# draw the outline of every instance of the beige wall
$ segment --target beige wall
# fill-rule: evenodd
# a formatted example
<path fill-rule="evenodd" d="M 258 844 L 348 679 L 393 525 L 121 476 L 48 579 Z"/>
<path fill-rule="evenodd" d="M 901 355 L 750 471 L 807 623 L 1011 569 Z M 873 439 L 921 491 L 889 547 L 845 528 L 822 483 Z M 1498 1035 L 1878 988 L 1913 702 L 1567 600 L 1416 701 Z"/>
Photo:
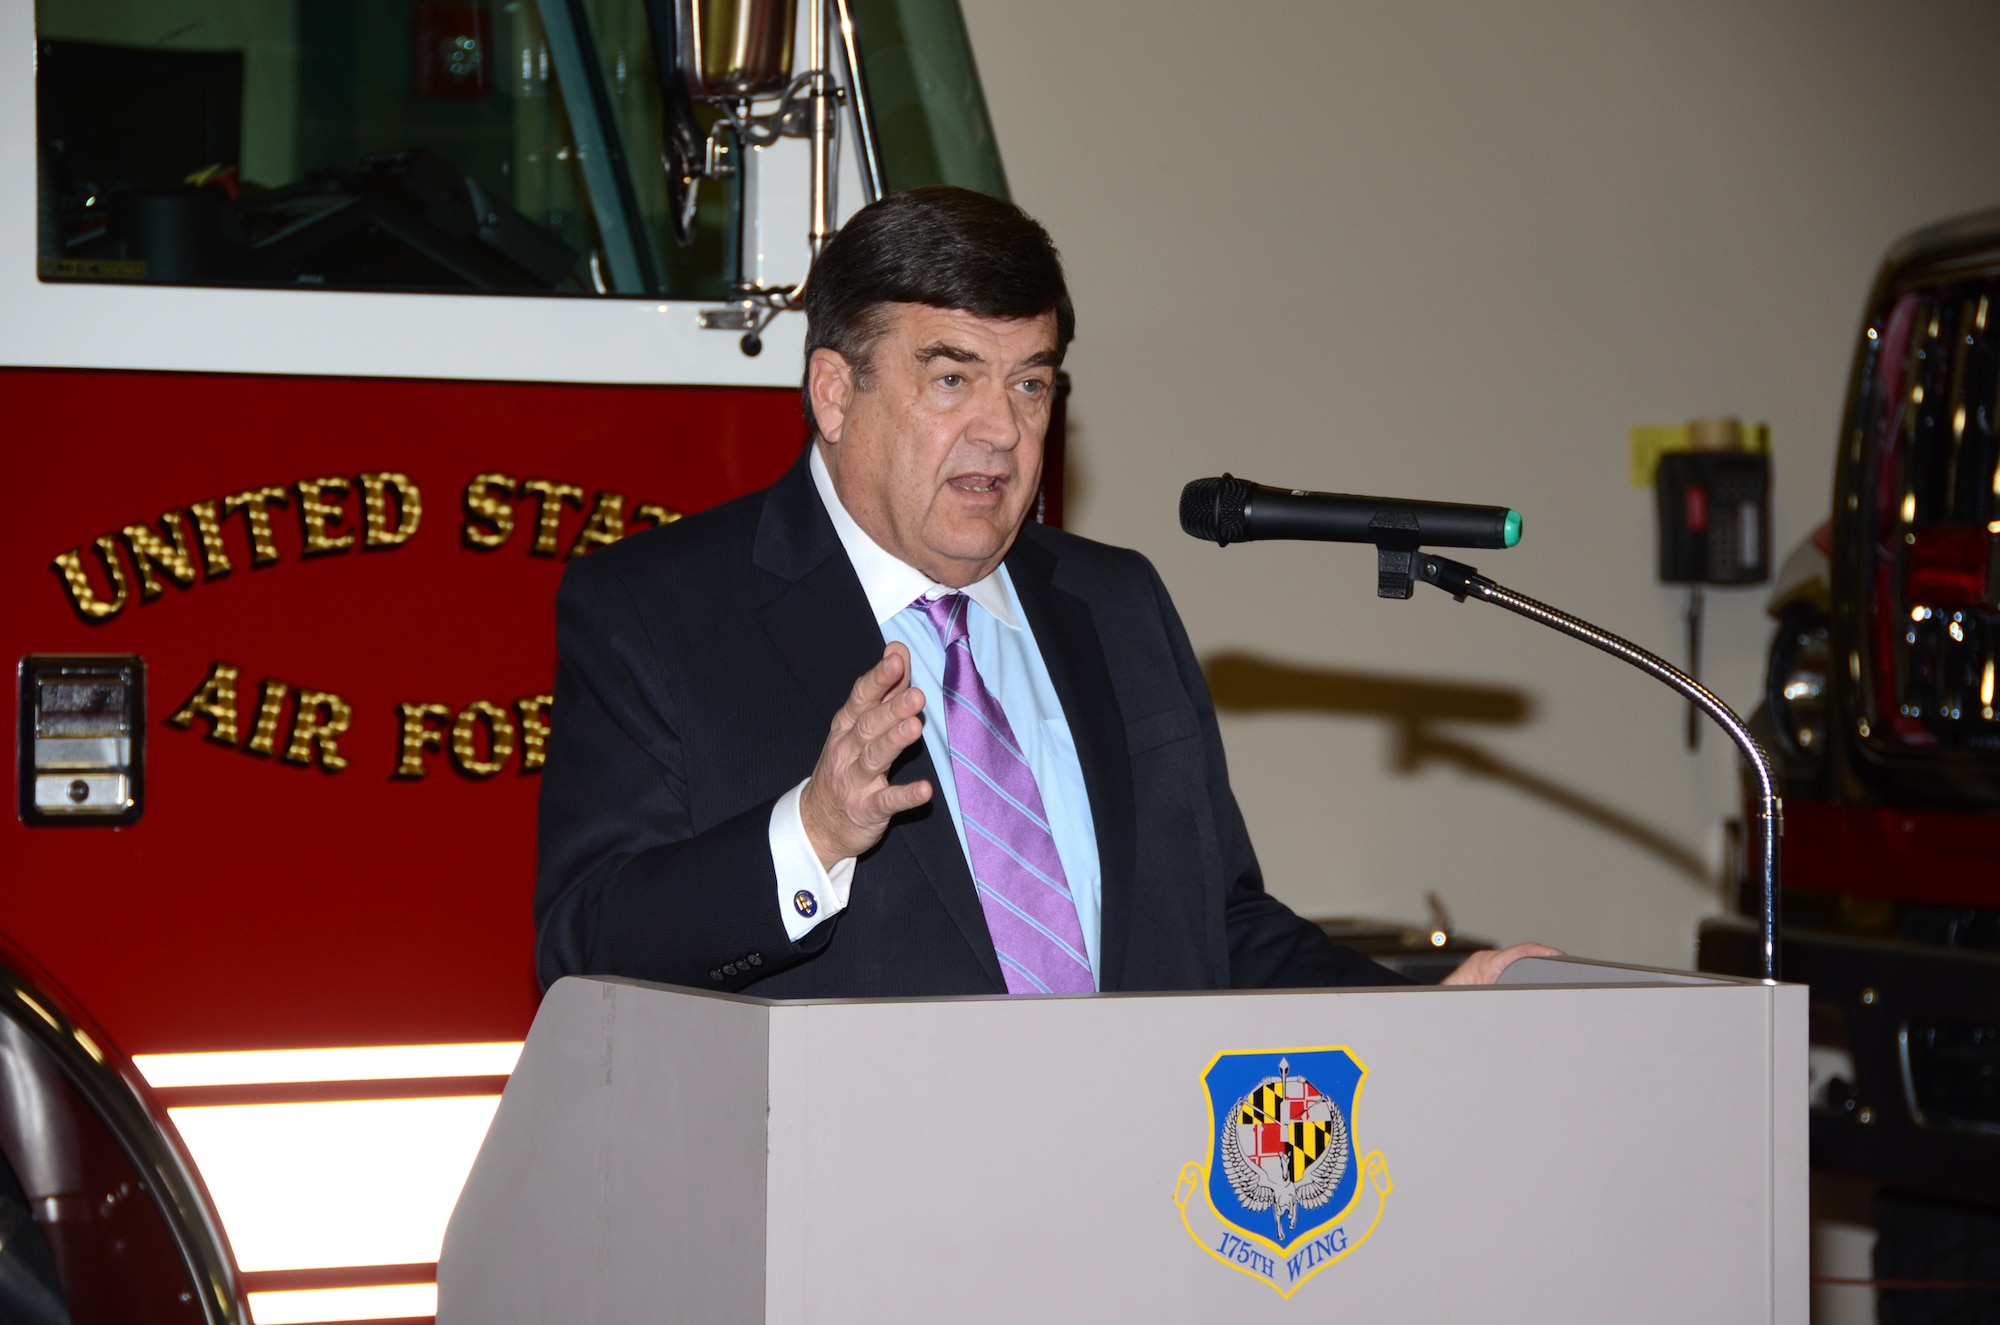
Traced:
<path fill-rule="evenodd" d="M 1070 264 L 1082 331 L 1072 357 L 1072 528 L 1151 555 L 1175 594 L 1217 693 L 1281 705 L 1222 716 L 1234 777 L 1273 890 L 1302 910 L 1416 918 L 1435 887 L 1465 929 L 1506 941 L 1534 937 L 1607 958 L 1685 965 L 1696 919 L 1716 904 L 1722 821 L 1737 793 L 1731 758 L 1712 731 L 1698 756 L 1684 751 L 1680 702 L 1634 672 L 1523 621 L 1427 590 L 1410 603 L 1374 599 L 1372 554 L 1358 548 L 1274 543 L 1218 550 L 1179 533 L 1174 508 L 1184 480 L 1228 470 L 1266 483 L 1516 505 L 1527 517 L 1522 547 L 1471 558 L 1491 574 L 1679 658 L 1681 593 L 1654 582 L 1650 494 L 1627 485 L 1629 426 L 1729 412 L 1773 424 L 1781 555 L 1829 508 L 1831 447 L 1858 310 L 1881 251 L 1902 231 L 1943 215 L 2000 203 L 2000 11 L 1983 0 L 1744 4 L 1562 0 L 1504 6 L 1449 0 L 1370 4 L 1261 0 L 1202 6 L 1115 0 L 963 0 L 1016 198 L 1048 223 Z M 1706 677 L 1745 712 L 1755 702 L 1769 630 L 1757 589 L 1711 595 Z"/>

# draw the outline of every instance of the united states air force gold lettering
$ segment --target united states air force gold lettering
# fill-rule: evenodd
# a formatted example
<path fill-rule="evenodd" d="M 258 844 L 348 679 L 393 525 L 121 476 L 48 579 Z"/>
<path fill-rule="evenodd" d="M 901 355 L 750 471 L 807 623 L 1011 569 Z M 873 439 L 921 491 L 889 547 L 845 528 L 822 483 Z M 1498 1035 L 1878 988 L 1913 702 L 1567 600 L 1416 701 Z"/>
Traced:
<path fill-rule="evenodd" d="M 290 484 L 255 487 L 194 501 L 162 513 L 155 523 L 133 522 L 56 554 L 50 566 L 72 610 L 87 624 L 106 625 L 135 601 L 143 607 L 161 600 L 169 586 L 180 592 L 231 575 L 240 564 L 262 571 L 288 560 L 278 533 L 281 512 L 289 511 L 298 525 L 291 560 L 391 551 L 410 542 L 422 527 L 424 508 L 420 490 L 405 472 L 378 471 L 298 479 Z M 463 488 L 459 545 L 481 554 L 498 550 L 514 539 L 518 526 L 529 556 L 568 559 L 612 543 L 640 529 L 681 519 L 679 511 L 651 501 L 629 507 L 625 493 L 603 489 L 590 496 L 582 485 L 494 471 L 477 474 Z M 473 720 L 496 740 L 501 728 L 489 716 Z"/>
<path fill-rule="evenodd" d="M 217 659 L 179 708 L 163 721 L 169 726 L 190 731 L 199 726 L 208 740 L 247 755 L 337 774 L 351 766 L 346 744 L 355 715 L 352 705 L 338 693 L 296 686 L 279 678 L 247 679 L 239 665 Z M 539 773 L 545 761 L 554 696 L 546 693 L 521 697 L 506 705 L 479 698 L 458 707 L 430 700 L 398 704 L 399 728 L 391 774 L 398 781 L 420 781 L 443 759 L 462 777 L 483 781 L 515 766 L 521 774 Z"/>

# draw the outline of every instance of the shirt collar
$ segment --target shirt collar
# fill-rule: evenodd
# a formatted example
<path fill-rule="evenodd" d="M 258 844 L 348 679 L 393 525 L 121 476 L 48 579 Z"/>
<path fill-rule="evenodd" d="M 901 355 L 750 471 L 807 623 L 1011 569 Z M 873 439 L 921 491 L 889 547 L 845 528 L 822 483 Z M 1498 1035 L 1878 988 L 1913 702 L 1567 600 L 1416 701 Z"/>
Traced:
<path fill-rule="evenodd" d="M 953 591 L 881 548 L 859 525 L 841 503 L 817 442 L 813 441 L 809 464 L 813 481 L 843 547 L 858 576 L 879 628 L 920 597 L 938 597 Z M 1004 566 L 963 589 L 966 596 L 1007 627 L 1019 629 L 1019 620 L 1011 594 L 1006 587 Z"/>

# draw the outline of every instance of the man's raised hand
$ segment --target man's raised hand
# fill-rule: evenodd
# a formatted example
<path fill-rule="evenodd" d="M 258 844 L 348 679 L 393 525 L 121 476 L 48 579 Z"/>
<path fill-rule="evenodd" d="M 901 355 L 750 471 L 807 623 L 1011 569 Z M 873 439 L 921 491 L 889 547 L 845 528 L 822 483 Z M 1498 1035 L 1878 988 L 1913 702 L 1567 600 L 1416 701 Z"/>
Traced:
<path fill-rule="evenodd" d="M 824 867 L 867 851 L 879 842 L 893 816 L 926 803 L 933 792 L 927 780 L 898 785 L 888 782 L 888 770 L 897 756 L 923 734 L 919 715 L 926 701 L 922 692 L 910 687 L 911 665 L 906 645 L 895 641 L 886 647 L 882 660 L 856 680 L 848 700 L 834 716 L 829 735 L 800 802 L 800 813 L 809 840 Z"/>

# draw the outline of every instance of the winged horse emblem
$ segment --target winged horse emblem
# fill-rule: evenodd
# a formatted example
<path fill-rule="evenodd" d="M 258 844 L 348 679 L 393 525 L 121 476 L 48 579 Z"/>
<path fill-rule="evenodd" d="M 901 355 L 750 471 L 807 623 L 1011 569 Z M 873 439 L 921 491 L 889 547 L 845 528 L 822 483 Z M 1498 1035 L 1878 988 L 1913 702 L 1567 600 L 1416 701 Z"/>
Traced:
<path fill-rule="evenodd" d="M 1350 1142 L 1346 1121 L 1337 1105 L 1303 1077 L 1290 1077 L 1288 1060 L 1280 1058 L 1278 1076 L 1266 1078 L 1234 1104 L 1225 1120 L 1220 1141 L 1223 1170 L 1239 1202 L 1250 1211 L 1272 1210 L 1279 1242 L 1297 1227 L 1299 1209 L 1319 1208 L 1332 1198 L 1350 1162 Z"/>

